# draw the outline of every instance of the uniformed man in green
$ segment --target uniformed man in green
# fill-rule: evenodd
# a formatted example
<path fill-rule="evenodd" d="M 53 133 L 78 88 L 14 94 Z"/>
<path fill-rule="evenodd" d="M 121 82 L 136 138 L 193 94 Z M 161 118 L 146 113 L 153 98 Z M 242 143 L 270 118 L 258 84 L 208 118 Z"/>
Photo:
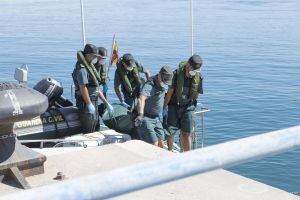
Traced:
<path fill-rule="evenodd" d="M 108 102 L 101 91 L 99 89 L 99 83 L 102 81 L 95 67 L 92 63 L 95 63 L 99 55 L 97 47 L 91 44 L 86 44 L 84 50 L 85 51 L 77 51 L 77 62 L 74 68 L 72 75 L 75 87 L 75 91 L 76 105 L 78 107 L 80 120 L 82 127 L 82 132 L 87 133 L 94 132 L 98 119 L 98 98 L 99 96 L 106 106 L 109 112 L 111 113 L 113 112 L 113 108 Z"/>
<path fill-rule="evenodd" d="M 96 63 L 93 63 L 98 73 L 101 80 L 99 83 L 100 86 L 102 86 L 102 91 L 105 98 L 107 98 L 107 94 L 108 88 L 107 83 L 106 64 L 105 62 L 107 57 L 107 49 L 103 47 L 98 47 L 98 51 L 99 55 L 97 60 Z M 106 107 L 104 104 L 100 104 L 99 109 L 99 116 L 103 117 L 102 116 Z M 100 128 L 100 122 L 98 119 L 96 126 L 96 130 L 99 130 Z"/>
<path fill-rule="evenodd" d="M 141 91 L 138 100 L 138 104 L 137 108 L 138 112 L 138 115 L 135 120 L 135 126 L 137 127 L 137 131 L 141 139 L 144 141 L 159 147 L 163 148 L 164 130 L 161 122 L 158 115 L 162 112 L 164 101 L 165 95 L 167 91 L 169 85 L 171 85 L 172 81 L 173 74 L 172 69 L 168 66 L 163 66 L 158 74 L 152 77 L 142 85 Z"/>
<path fill-rule="evenodd" d="M 115 92 L 123 106 L 132 108 L 134 107 L 136 103 L 136 99 L 138 98 L 141 85 L 142 85 L 143 81 L 140 75 L 140 73 L 144 73 L 147 79 L 151 78 L 150 77 L 150 74 L 141 64 L 136 61 L 130 53 L 126 53 L 118 60 L 116 64 L 117 68 L 115 72 L 114 85 Z M 123 94 L 123 98 L 122 96 L 119 89 L 120 85 L 121 86 L 121 90 Z"/>
<path fill-rule="evenodd" d="M 179 68 L 174 71 L 174 74 L 172 84 L 167 93 L 164 104 L 163 115 L 165 117 L 167 117 L 167 128 L 170 135 L 167 135 L 168 149 L 172 151 L 174 139 L 174 134 L 180 129 L 180 137 L 182 146 L 184 151 L 190 150 L 191 144 L 190 134 L 193 129 L 194 119 L 194 113 L 197 105 L 197 101 L 199 94 L 203 94 L 202 83 L 202 76 L 200 72 L 200 69 L 202 65 L 202 58 L 198 55 L 192 55 L 188 61 L 184 61 L 179 64 Z"/>
<path fill-rule="evenodd" d="M 106 96 L 108 89 L 106 77 L 106 63 L 105 63 L 107 56 L 107 49 L 103 47 L 99 47 L 98 46 L 99 56 L 96 63 L 94 65 L 98 73 L 101 80 L 101 82 L 99 82 L 99 85 L 102 85 L 103 89 L 103 93 L 105 97 L 107 97 Z"/>

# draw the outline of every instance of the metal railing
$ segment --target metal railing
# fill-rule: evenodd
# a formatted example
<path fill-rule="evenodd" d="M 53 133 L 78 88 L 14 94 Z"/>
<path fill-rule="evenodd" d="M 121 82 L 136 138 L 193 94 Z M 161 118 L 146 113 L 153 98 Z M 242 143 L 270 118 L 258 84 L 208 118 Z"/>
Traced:
<path fill-rule="evenodd" d="M 22 144 L 35 143 L 40 143 L 39 147 L 42 148 L 44 148 L 45 143 L 78 143 L 83 143 L 83 147 L 85 147 L 84 144 L 84 142 L 94 141 L 97 142 L 99 141 L 99 138 L 89 139 L 91 138 L 75 139 L 68 139 L 62 138 L 60 139 L 32 139 L 20 140 L 18 141 Z M 100 127 L 108 128 L 108 127 L 102 124 L 100 124 Z M 109 136 L 114 136 L 118 137 L 120 135 L 111 135 Z M 120 138 L 115 138 L 118 139 Z"/>
<path fill-rule="evenodd" d="M 207 147 L 169 157 L 137 164 L 135 165 L 100 173 L 94 175 L 65 181 L 55 184 L 40 187 L 25 191 L 20 192 L 10 195 L 4 196 L 0 199 L 12 200 L 19 199 L 25 200 L 30 199 L 58 200 L 63 199 L 102 199 L 109 198 L 157 185 L 217 169 L 230 167 L 262 158 L 268 156 L 278 154 L 296 148 L 300 148 L 300 125 L 286 129 L 249 137 Z"/>
<path fill-rule="evenodd" d="M 20 140 L 18 141 L 22 144 L 35 143 L 40 143 L 39 148 L 44 148 L 45 144 L 48 143 L 53 143 L 57 144 L 64 143 L 64 144 L 69 143 L 73 143 L 82 144 L 82 147 L 85 147 L 84 142 L 95 141 L 93 142 L 98 142 L 99 139 L 70 139 L 72 140 L 66 139 L 42 139 L 40 140 Z M 56 145 L 52 146 L 55 147 L 55 146 Z"/>
<path fill-rule="evenodd" d="M 198 119 L 197 115 L 200 114 L 201 114 L 201 148 L 205 147 L 204 146 L 204 138 L 205 136 L 204 129 L 205 131 L 204 126 L 204 114 L 207 112 L 211 111 L 201 104 L 201 111 L 198 111 L 194 113 L 194 123 L 193 140 L 193 149 L 196 149 L 197 147 L 197 142 L 198 138 L 197 131 L 197 123 Z"/>

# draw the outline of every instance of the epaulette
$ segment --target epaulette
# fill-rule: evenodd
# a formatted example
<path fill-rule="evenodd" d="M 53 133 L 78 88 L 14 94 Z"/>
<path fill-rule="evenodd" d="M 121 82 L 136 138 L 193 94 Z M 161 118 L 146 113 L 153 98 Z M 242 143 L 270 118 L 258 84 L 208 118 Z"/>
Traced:
<path fill-rule="evenodd" d="M 81 69 L 82 68 L 84 68 L 86 67 L 82 64 L 80 64 Z"/>

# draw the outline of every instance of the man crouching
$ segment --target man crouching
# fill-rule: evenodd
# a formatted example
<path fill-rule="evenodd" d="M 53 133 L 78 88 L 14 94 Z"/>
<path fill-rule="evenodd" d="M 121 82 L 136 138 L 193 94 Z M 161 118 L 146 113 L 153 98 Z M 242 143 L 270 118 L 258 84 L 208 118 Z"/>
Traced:
<path fill-rule="evenodd" d="M 161 122 L 159 119 L 159 115 L 162 111 L 164 102 L 164 98 L 169 85 L 171 85 L 172 81 L 173 74 L 172 69 L 168 66 L 164 66 L 157 75 L 153 76 L 147 81 L 142 85 L 139 98 L 138 99 L 138 104 L 137 108 L 138 112 L 138 116 L 136 117 L 134 122 L 141 140 L 163 148 L 164 130 Z"/>

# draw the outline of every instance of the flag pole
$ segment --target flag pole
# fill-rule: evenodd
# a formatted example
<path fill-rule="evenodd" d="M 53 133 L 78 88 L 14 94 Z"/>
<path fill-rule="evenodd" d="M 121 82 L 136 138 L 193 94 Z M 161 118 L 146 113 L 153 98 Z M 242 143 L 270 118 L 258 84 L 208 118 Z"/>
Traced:
<path fill-rule="evenodd" d="M 190 52 L 192 56 L 194 53 L 194 15 L 193 0 L 190 0 L 190 26 L 191 42 L 190 40 L 191 44 L 191 47 Z M 197 115 L 198 114 L 194 113 L 194 122 L 193 139 L 193 146 L 192 144 L 193 149 L 196 149 L 197 147 L 197 139 L 198 141 L 197 134 Z"/>
<path fill-rule="evenodd" d="M 194 51 L 194 11 L 193 4 L 193 0 L 190 0 L 190 13 L 191 27 L 191 31 L 190 29 L 191 33 L 191 55 L 193 55 Z"/>
<path fill-rule="evenodd" d="M 109 76 L 109 72 L 112 65 L 111 63 L 112 59 L 111 61 L 114 49 L 114 45 L 115 39 L 116 34 L 114 33 L 112 44 L 111 52 L 109 62 L 109 67 L 108 68 L 106 77 L 108 77 L 106 79 L 108 83 L 110 81 Z"/>
<path fill-rule="evenodd" d="M 80 0 L 81 6 L 81 15 L 82 29 L 82 33 L 83 47 L 84 48 L 86 43 L 85 30 L 85 23 L 84 16 L 84 12 L 83 1 L 85 0 Z"/>

